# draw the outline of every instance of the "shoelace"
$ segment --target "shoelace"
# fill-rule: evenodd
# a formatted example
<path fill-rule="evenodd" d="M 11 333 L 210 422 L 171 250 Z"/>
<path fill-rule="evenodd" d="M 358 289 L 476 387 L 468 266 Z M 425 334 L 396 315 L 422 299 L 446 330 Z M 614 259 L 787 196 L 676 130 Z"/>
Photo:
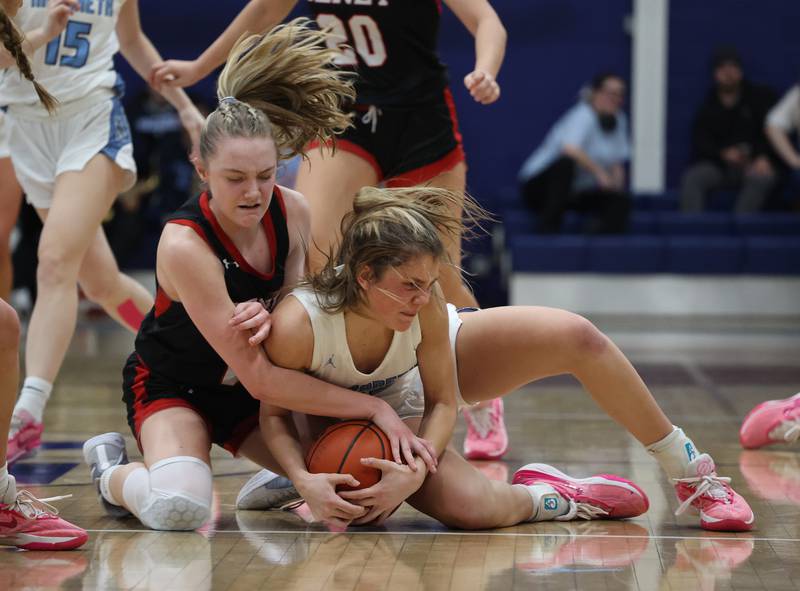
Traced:
<path fill-rule="evenodd" d="M 34 519 L 41 515 L 51 515 L 55 516 L 59 513 L 58 509 L 48 503 L 50 501 L 56 501 L 72 497 L 71 494 L 45 498 L 41 499 L 36 498 L 33 494 L 26 490 L 18 491 L 13 508 L 18 510 L 28 518 Z"/>
<path fill-rule="evenodd" d="M 9 438 L 13 437 L 19 432 L 22 427 L 22 419 L 18 415 L 12 414 L 9 432 Z"/>
<path fill-rule="evenodd" d="M 800 418 L 790 421 L 791 426 L 784 434 L 784 438 L 787 443 L 793 443 L 800 439 Z"/>
<path fill-rule="evenodd" d="M 565 514 L 554 519 L 558 521 L 568 521 L 577 518 L 588 520 L 595 519 L 608 515 L 608 512 L 598 507 L 584 503 L 578 503 L 571 499 L 569 499 L 570 510 Z"/>
<path fill-rule="evenodd" d="M 381 109 L 380 109 L 374 105 L 370 105 L 366 113 L 361 118 L 362 123 L 371 125 L 371 132 L 375 134 L 377 130 L 378 118 L 382 113 Z"/>
<path fill-rule="evenodd" d="M 470 416 L 473 427 L 478 433 L 478 434 L 481 439 L 485 439 L 493 430 L 493 424 L 492 407 L 488 406 L 484 408 L 478 408 L 468 409 L 467 412 Z"/>
<path fill-rule="evenodd" d="M 673 482 L 686 484 L 695 488 L 695 492 L 686 499 L 678 508 L 675 512 L 675 515 L 680 515 L 689 507 L 694 500 L 706 493 L 713 497 L 720 499 L 727 498 L 727 485 L 732 480 L 728 477 L 722 477 L 714 475 L 706 475 L 697 477 L 673 479 Z"/>

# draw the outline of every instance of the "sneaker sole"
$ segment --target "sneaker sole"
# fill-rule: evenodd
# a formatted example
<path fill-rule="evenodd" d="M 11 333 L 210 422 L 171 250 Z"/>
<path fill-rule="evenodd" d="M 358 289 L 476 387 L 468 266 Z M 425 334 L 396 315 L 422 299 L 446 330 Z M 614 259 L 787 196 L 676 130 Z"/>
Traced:
<path fill-rule="evenodd" d="M 717 521 L 706 521 L 701 513 L 701 528 L 705 530 L 712 531 L 737 532 L 742 531 L 749 531 L 753 529 L 755 520 L 752 516 L 750 523 L 740 520 L 729 519 Z"/>
<path fill-rule="evenodd" d="M 517 483 L 517 474 L 523 472 L 531 472 L 543 475 L 546 477 L 552 477 L 556 480 L 563 480 L 580 483 L 593 484 L 603 484 L 624 489 L 638 497 L 642 502 L 643 506 L 636 512 L 627 512 L 623 514 L 611 512 L 608 517 L 613 518 L 620 518 L 635 517 L 645 513 L 649 508 L 649 500 L 645 492 L 637 485 L 631 481 L 615 475 L 606 474 L 602 474 L 586 478 L 574 478 L 549 465 L 537 463 L 532 463 L 524 466 L 517 471 L 512 483 Z"/>
<path fill-rule="evenodd" d="M 498 460 L 502 458 L 509 450 L 509 446 L 507 444 L 502 450 L 493 454 L 485 452 L 464 452 L 464 457 L 469 460 Z"/>
<path fill-rule="evenodd" d="M 71 537 L 55 537 L 41 536 L 19 533 L 9 537 L 0 538 L 0 545 L 7 545 L 16 547 L 27 550 L 42 550 L 46 551 L 71 550 L 82 546 L 88 539 L 88 534 L 85 532 Z"/>

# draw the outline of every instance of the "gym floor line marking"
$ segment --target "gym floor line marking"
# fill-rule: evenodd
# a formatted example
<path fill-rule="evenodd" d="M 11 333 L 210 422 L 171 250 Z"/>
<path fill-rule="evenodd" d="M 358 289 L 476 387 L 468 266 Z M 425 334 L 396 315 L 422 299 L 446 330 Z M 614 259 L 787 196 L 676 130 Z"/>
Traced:
<path fill-rule="evenodd" d="M 661 535 L 585 534 L 541 533 L 489 532 L 424 531 L 393 532 L 383 531 L 363 531 L 337 532 L 294 530 L 214 530 L 213 534 L 236 534 L 243 535 L 248 534 L 271 535 L 316 535 L 335 536 L 342 535 L 421 536 L 425 535 L 438 536 L 461 536 L 478 537 L 482 536 L 501 537 L 553 537 L 576 538 L 609 538 L 632 539 L 674 540 L 731 541 L 773 542 L 800 543 L 800 538 L 741 537 L 723 536 L 715 537 L 695 536 Z M 127 534 L 146 533 L 154 534 L 175 533 L 187 533 L 156 530 L 117 529 L 85 529 L 90 533 L 123 533 Z"/>

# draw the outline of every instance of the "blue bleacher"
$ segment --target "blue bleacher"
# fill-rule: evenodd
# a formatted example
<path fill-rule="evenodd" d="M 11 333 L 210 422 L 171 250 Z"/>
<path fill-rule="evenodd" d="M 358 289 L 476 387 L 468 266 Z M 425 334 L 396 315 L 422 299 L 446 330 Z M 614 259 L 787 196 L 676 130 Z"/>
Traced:
<path fill-rule="evenodd" d="M 514 270 L 521 271 L 548 272 L 576 272 L 585 270 L 586 264 L 587 243 L 588 239 L 582 236 L 575 236 L 557 235 L 553 236 L 519 235 L 511 238 L 508 243 Z"/>
<path fill-rule="evenodd" d="M 744 254 L 744 245 L 742 239 L 738 237 L 704 236 L 678 236 L 666 238 L 667 246 L 667 254 L 666 271 L 670 273 L 685 274 L 737 274 L 742 271 Z"/>
<path fill-rule="evenodd" d="M 743 272 L 751 274 L 781 274 L 791 275 L 800 274 L 800 237 L 773 237 L 752 237 L 743 239 L 746 246 Z"/>
<path fill-rule="evenodd" d="M 665 248 L 664 241 L 661 237 L 645 236 L 597 236 L 588 239 L 586 259 L 587 263 L 585 270 L 592 272 L 611 273 L 649 273 L 662 271 L 665 263 Z"/>
<path fill-rule="evenodd" d="M 751 214 L 737 214 L 721 211 L 686 214 L 677 211 L 677 197 L 674 192 L 661 195 L 646 194 L 635 196 L 627 234 L 617 236 L 583 236 L 584 217 L 574 212 L 566 214 L 562 234 L 549 236 L 536 235 L 536 215 L 520 205 L 508 203 L 499 216 L 505 227 L 507 247 L 511 250 L 513 270 L 535 272 L 655 273 L 700 274 L 763 274 L 800 275 L 800 214 L 775 212 Z"/>

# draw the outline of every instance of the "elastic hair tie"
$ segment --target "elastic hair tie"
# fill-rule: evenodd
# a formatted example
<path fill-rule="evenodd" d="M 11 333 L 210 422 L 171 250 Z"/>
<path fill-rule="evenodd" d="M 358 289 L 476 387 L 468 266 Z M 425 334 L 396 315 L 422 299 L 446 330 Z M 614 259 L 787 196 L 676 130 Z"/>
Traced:
<path fill-rule="evenodd" d="M 222 104 L 231 104 L 239 102 L 235 97 L 231 96 L 227 96 L 220 99 L 219 103 Z"/>

